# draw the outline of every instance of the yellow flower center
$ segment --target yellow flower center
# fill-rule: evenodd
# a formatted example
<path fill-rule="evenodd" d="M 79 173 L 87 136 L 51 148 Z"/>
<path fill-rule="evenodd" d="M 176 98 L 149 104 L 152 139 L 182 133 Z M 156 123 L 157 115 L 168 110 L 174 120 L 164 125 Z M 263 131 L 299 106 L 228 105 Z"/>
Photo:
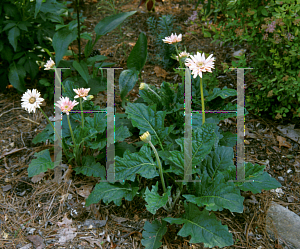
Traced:
<path fill-rule="evenodd" d="M 67 105 L 66 104 L 65 109 L 68 109 L 69 106 Z"/>
<path fill-rule="evenodd" d="M 202 62 L 197 62 L 197 66 L 202 67 L 204 63 Z"/>
<path fill-rule="evenodd" d="M 36 102 L 36 98 L 34 97 L 30 97 L 29 102 L 31 104 L 35 103 Z"/>

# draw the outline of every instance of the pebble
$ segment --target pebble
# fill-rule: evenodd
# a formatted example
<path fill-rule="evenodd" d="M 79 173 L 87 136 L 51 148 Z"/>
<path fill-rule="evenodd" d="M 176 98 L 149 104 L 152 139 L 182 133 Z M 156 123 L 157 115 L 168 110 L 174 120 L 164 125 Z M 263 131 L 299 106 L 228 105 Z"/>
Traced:
<path fill-rule="evenodd" d="M 284 178 L 280 176 L 278 178 L 279 181 L 284 182 Z"/>

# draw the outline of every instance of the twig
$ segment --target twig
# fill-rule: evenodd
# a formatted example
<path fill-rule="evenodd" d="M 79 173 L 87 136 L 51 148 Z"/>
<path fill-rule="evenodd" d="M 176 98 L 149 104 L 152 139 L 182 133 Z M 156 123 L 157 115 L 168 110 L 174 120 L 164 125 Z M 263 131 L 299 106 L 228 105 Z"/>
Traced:
<path fill-rule="evenodd" d="M 52 204 L 54 200 L 56 192 L 64 185 L 61 185 L 55 192 L 53 195 L 53 197 L 48 209 L 48 213 L 46 217 L 47 217 L 48 220 L 50 213 Z"/>
<path fill-rule="evenodd" d="M 248 232 L 249 234 L 250 227 L 255 216 L 255 212 L 251 220 L 246 233 L 246 236 L 247 248 L 249 247 L 248 236 Z"/>
<path fill-rule="evenodd" d="M 39 125 L 41 124 L 28 118 L 26 118 L 21 115 L 19 115 L 19 117 L 28 121 L 34 123 L 38 125 Z"/>
<path fill-rule="evenodd" d="M 16 107 L 18 108 L 13 108 L 9 110 L 4 112 L 1 114 L 0 113 L 0 117 L 9 112 L 15 109 L 24 109 L 20 107 Z"/>

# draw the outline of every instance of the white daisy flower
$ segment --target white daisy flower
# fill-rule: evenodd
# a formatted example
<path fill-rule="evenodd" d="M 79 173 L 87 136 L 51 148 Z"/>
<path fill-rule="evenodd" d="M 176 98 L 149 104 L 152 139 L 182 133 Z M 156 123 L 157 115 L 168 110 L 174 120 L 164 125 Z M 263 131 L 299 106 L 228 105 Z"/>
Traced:
<path fill-rule="evenodd" d="M 40 97 L 40 93 L 35 89 L 32 89 L 32 91 L 28 89 L 27 92 L 24 93 L 21 99 L 22 103 L 21 102 L 22 107 L 30 113 L 31 113 L 31 111 L 35 113 L 36 109 L 36 108 L 40 108 L 40 106 L 44 100 L 44 99 Z"/>
<path fill-rule="evenodd" d="M 55 66 L 55 62 L 53 61 L 51 57 L 50 56 L 50 61 L 49 59 L 45 65 L 44 64 L 45 69 L 43 70 L 49 70 Z"/>

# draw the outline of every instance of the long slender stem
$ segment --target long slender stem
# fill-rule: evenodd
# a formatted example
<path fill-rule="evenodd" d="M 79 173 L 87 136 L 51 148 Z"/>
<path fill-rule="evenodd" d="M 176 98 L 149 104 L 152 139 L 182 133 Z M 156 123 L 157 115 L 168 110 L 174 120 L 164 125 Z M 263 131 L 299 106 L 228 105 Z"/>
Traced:
<path fill-rule="evenodd" d="M 149 91 L 150 89 L 161 101 L 161 97 L 153 90 L 149 87 Z"/>
<path fill-rule="evenodd" d="M 42 109 L 41 107 L 40 110 L 47 120 L 48 122 L 52 127 L 58 137 L 58 139 L 62 140 L 61 139 L 61 137 L 60 136 L 54 127 L 52 123 L 49 119 L 47 115 L 46 115 Z M 67 155 L 66 150 L 64 147 L 63 143 L 62 145 L 63 149 L 65 153 L 65 155 Z"/>
<path fill-rule="evenodd" d="M 75 154 L 77 157 L 77 149 L 74 136 L 70 122 L 69 115 L 67 115 L 67 118 L 70 131 L 74 146 Z M 77 161 L 77 158 L 75 158 L 75 161 Z"/>
<path fill-rule="evenodd" d="M 155 148 L 151 142 L 151 140 L 149 143 L 155 154 L 159 167 L 159 172 L 161 180 L 164 193 L 168 192 L 166 190 L 165 183 L 162 170 L 162 166 L 160 161 L 159 156 L 156 149 Z"/>
<path fill-rule="evenodd" d="M 183 68 L 182 63 L 179 56 L 179 52 L 177 48 L 177 44 L 173 44 L 175 45 L 176 52 L 178 57 L 179 65 L 180 63 L 180 68 Z M 184 71 L 180 71 L 180 74 L 182 78 L 182 84 L 184 84 L 184 74 L 185 72 Z"/>
<path fill-rule="evenodd" d="M 84 121 L 83 110 L 82 103 L 82 99 L 80 96 L 80 106 L 81 112 L 82 124 L 82 128 L 84 128 Z"/>
<path fill-rule="evenodd" d="M 205 112 L 204 99 L 203 88 L 202 79 L 200 76 L 200 88 L 201 94 L 202 110 L 202 124 L 206 123 L 205 122 Z"/>

